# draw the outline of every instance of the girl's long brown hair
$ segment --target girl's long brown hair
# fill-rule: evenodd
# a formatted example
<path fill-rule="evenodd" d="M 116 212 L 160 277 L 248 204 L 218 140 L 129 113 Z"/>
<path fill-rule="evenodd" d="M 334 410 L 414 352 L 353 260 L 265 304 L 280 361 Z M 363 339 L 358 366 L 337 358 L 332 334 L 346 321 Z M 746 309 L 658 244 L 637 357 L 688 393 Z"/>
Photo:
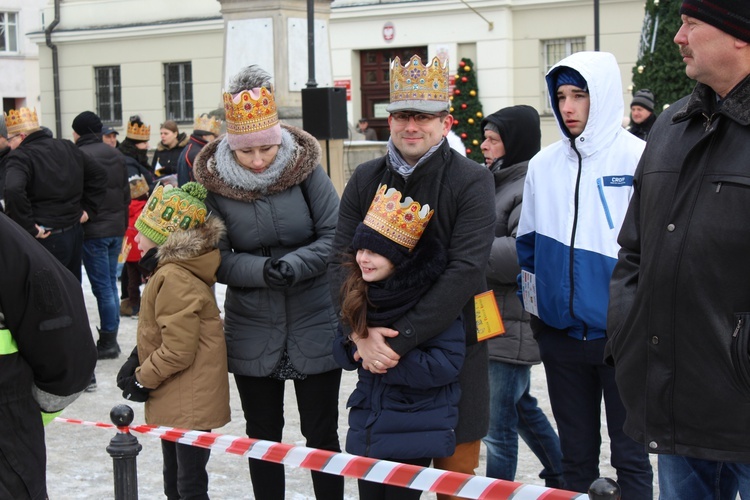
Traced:
<path fill-rule="evenodd" d="M 342 265 L 347 271 L 346 278 L 342 284 L 340 293 L 342 320 L 351 327 L 352 331 L 360 338 L 366 338 L 368 334 L 366 318 L 367 318 L 367 310 L 369 303 L 367 291 L 368 291 L 368 283 L 363 280 L 361 272 L 356 260 L 356 253 L 347 252 L 344 257 Z"/>

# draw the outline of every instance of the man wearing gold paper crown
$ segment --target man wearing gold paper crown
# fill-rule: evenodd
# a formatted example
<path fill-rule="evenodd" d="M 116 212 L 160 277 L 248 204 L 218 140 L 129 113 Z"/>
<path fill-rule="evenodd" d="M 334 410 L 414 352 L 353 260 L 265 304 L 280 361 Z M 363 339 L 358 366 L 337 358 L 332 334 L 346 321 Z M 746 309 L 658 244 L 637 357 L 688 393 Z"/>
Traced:
<path fill-rule="evenodd" d="M 431 288 L 390 328 L 382 327 L 368 328 L 369 337 L 357 339 L 357 332 L 352 332 L 365 368 L 375 373 L 385 373 L 397 364 L 400 357 L 446 329 L 456 318 L 463 317 L 467 334 L 466 360 L 460 376 L 462 396 L 459 406 L 459 423 L 456 429 L 457 447 L 453 456 L 433 461 L 435 467 L 472 474 L 478 465 L 481 438 L 487 433 L 489 413 L 488 364 L 486 345 L 477 342 L 473 296 L 486 290 L 485 270 L 493 238 L 495 222 L 493 180 L 489 171 L 451 149 L 445 138 L 454 121 L 450 113 L 448 64 L 434 58 L 426 67 L 418 56 L 413 56 L 403 67 L 398 57 L 392 62 L 390 71 L 391 101 L 388 107 L 391 136 L 386 156 L 360 165 L 347 184 L 342 198 L 335 240 L 329 259 L 329 278 L 336 305 L 343 275 L 341 259 L 351 242 L 358 224 L 363 221 L 379 184 L 385 184 L 435 209 L 435 214 L 425 232 L 425 237 L 438 240 L 448 251 L 448 266 Z"/>
<path fill-rule="evenodd" d="M 83 234 L 82 224 L 95 215 L 106 194 L 107 175 L 105 170 L 69 141 L 51 138 L 39 125 L 36 110 L 21 108 L 17 110 L 10 110 L 5 118 L 8 131 L 8 140 L 12 150 L 6 161 L 5 191 L 6 211 L 11 218 L 33 236 L 72 272 L 81 281 Z"/>
<path fill-rule="evenodd" d="M 196 157 L 205 145 L 219 137 L 222 121 L 205 113 L 195 118 L 193 133 L 191 135 L 188 143 L 181 153 L 177 163 L 177 167 L 178 185 L 181 186 L 186 183 L 194 180 L 193 173 L 193 166 Z"/>

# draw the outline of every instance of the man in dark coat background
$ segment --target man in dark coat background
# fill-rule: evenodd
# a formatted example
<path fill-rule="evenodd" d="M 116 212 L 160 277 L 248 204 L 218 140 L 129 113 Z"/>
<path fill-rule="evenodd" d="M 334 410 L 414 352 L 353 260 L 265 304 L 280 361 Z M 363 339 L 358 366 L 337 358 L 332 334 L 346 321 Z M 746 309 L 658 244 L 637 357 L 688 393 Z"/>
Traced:
<path fill-rule="evenodd" d="M 456 432 L 457 447 L 454 456 L 433 460 L 434 467 L 470 474 L 478 467 L 481 439 L 486 434 L 489 416 L 488 362 L 486 342 L 478 343 L 473 296 L 486 290 L 485 272 L 495 224 L 493 180 L 488 170 L 451 149 L 445 138 L 454 120 L 449 113 L 448 66 L 436 58 L 426 66 L 414 55 L 405 69 L 397 57 L 391 65 L 391 101 L 388 107 L 391 136 L 386 156 L 359 165 L 347 184 L 342 197 L 336 234 L 329 259 L 329 279 L 335 305 L 339 304 L 338 292 L 342 281 L 341 256 L 352 240 L 356 228 L 363 219 L 380 184 L 384 184 L 435 209 L 435 214 L 425 232 L 425 237 L 437 238 L 448 251 L 448 262 L 445 272 L 408 312 L 390 327 L 368 328 L 368 338 L 357 338 L 358 352 L 363 362 L 363 368 L 375 373 L 384 373 L 396 364 L 402 355 L 446 329 L 448 325 L 463 314 L 467 337 L 467 354 L 460 378 L 462 394 L 459 406 L 459 422 Z M 395 84 L 408 78 L 406 70 L 417 71 L 430 83 L 408 92 L 400 92 Z M 443 500 L 451 497 L 442 494 L 437 497 Z"/>
<path fill-rule="evenodd" d="M 485 139 L 481 145 L 487 167 L 494 176 L 496 220 L 493 243 L 487 269 L 487 283 L 494 293 L 505 328 L 503 335 L 489 339 L 490 421 L 488 434 L 483 440 L 487 448 L 487 476 L 510 481 L 515 481 L 518 456 L 518 436 L 520 435 L 545 468 L 540 474 L 547 487 L 562 488 L 562 456 L 559 439 L 546 416 L 530 393 L 531 366 L 541 363 L 539 349 L 529 323 L 530 319 L 517 296 L 518 288 L 517 278 L 521 271 L 516 250 L 516 235 L 521 212 L 524 183 L 529 161 L 541 148 L 540 114 L 527 104 L 504 108 L 482 119 L 481 128 Z"/>
<path fill-rule="evenodd" d="M 106 194 L 96 214 L 84 224 L 83 261 L 93 293 L 97 300 L 100 323 L 97 346 L 99 359 L 115 359 L 121 352 L 116 339 L 119 326 L 119 295 L 117 287 L 117 261 L 122 248 L 122 241 L 128 226 L 128 209 L 130 201 L 130 191 L 126 161 L 122 153 L 103 142 L 101 138 L 102 122 L 96 114 L 90 111 L 85 111 L 76 116 L 72 123 L 75 144 L 92 160 L 107 172 Z"/>
<path fill-rule="evenodd" d="M 178 187 L 188 182 L 194 181 L 193 170 L 193 165 L 198 154 L 206 144 L 213 141 L 219 136 L 222 122 L 216 118 L 204 113 L 195 119 L 193 132 L 190 137 L 188 143 L 182 151 L 177 162 Z"/>
<path fill-rule="evenodd" d="M 27 232 L 33 236 L 80 280 L 83 239 L 82 223 L 95 216 L 106 194 L 107 175 L 105 171 L 69 141 L 52 138 L 40 127 L 35 109 L 23 108 L 9 111 L 6 117 L 9 144 L 12 149 L 5 162 L 5 191 L 6 213 Z"/>

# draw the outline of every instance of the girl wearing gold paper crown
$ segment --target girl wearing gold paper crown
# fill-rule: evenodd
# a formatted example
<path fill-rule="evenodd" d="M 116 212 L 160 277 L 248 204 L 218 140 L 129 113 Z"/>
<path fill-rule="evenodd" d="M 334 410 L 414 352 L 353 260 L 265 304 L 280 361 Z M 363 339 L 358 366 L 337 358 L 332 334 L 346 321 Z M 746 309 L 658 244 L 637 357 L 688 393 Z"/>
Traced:
<path fill-rule="evenodd" d="M 224 98 L 228 134 L 204 147 L 194 165 L 194 177 L 208 189 L 207 206 L 212 213 L 225 221 L 228 233 L 220 242 L 222 263 L 218 271 L 218 281 L 228 285 L 225 303 L 225 334 L 227 342 L 229 369 L 234 375 L 241 399 L 249 437 L 274 441 L 281 441 L 284 422 L 283 404 L 286 381 L 293 380 L 301 421 L 301 431 L 309 447 L 340 452 L 337 429 L 338 419 L 338 398 L 341 370 L 333 359 L 332 346 L 337 321 L 326 277 L 326 261 L 334 235 L 338 212 L 338 195 L 320 163 L 321 152 L 317 140 L 300 129 L 279 123 L 269 75 L 257 66 L 250 66 L 234 77 Z M 285 497 L 284 465 L 250 459 L 249 465 L 255 498 L 281 500 Z M 343 477 L 312 471 L 315 494 L 318 499 L 343 499 Z"/>
<path fill-rule="evenodd" d="M 465 330 L 460 316 L 444 331 L 405 354 L 395 367 L 376 373 L 363 369 L 356 342 L 368 336 L 368 327 L 389 327 L 412 307 L 443 272 L 447 264 L 447 253 L 438 240 L 423 241 L 421 236 L 433 214 L 428 205 L 421 206 L 408 197 L 401 203 L 401 192 L 381 184 L 363 222 L 357 226 L 349 251 L 343 258 L 347 272 L 340 292 L 342 320 L 353 332 L 346 338 L 340 328 L 334 343 L 334 357 L 345 370 L 358 370 L 359 381 L 347 404 L 350 409 L 346 451 L 353 454 L 429 467 L 432 458 L 449 456 L 454 452 L 456 441 L 454 429 L 457 424 L 460 393 L 458 378 L 465 356 Z M 419 499 L 421 491 L 359 480 L 359 493 L 362 500 Z"/>
<path fill-rule="evenodd" d="M 193 181 L 180 188 L 160 185 L 154 191 L 134 225 L 138 231 L 135 241 L 142 256 L 140 263 L 151 274 L 143 293 L 137 331 L 137 346 L 116 377 L 124 399 L 145 403 L 145 419 L 148 424 L 206 431 L 222 426 L 230 421 L 229 392 L 226 363 L 226 349 L 219 310 L 212 289 L 221 257 L 217 246 L 224 229 L 222 221 L 215 217 L 208 217 L 204 201 L 206 190 Z M 208 498 L 208 477 L 206 469 L 211 450 L 162 440 L 164 467 L 164 492 L 167 498 Z"/>

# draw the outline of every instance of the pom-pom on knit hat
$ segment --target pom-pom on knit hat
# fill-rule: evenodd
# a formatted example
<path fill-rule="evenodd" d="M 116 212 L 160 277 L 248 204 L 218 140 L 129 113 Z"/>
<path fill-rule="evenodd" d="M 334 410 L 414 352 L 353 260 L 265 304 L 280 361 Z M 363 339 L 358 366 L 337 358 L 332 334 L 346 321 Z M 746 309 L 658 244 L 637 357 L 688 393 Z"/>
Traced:
<path fill-rule="evenodd" d="M 143 123 L 138 115 L 133 115 L 130 119 L 127 126 L 126 138 L 131 140 L 133 142 L 147 142 L 150 138 L 150 131 L 151 127 L 144 124 Z"/>
<path fill-rule="evenodd" d="M 196 182 L 189 182 L 179 188 L 169 185 L 160 185 L 154 190 L 142 212 L 135 223 L 135 228 L 145 236 L 159 245 L 163 244 L 171 233 L 196 227 L 204 222 L 207 214 L 206 206 L 204 201 L 208 192 L 204 186 Z"/>

